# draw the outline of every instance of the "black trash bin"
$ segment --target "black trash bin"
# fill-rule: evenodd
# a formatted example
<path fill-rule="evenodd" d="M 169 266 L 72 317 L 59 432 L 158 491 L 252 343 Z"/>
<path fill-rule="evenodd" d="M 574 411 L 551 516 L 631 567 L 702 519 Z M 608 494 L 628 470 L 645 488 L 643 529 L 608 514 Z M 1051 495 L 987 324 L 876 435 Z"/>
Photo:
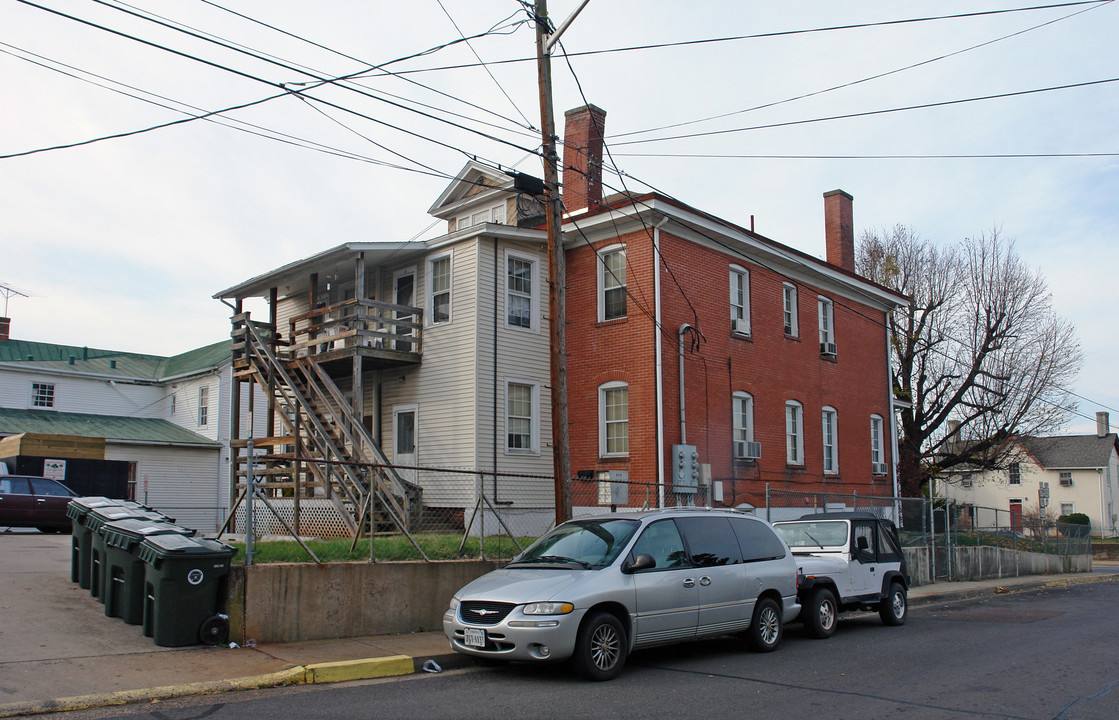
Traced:
<path fill-rule="evenodd" d="M 91 533 L 86 524 L 87 516 L 91 509 L 113 505 L 118 505 L 120 501 L 111 499 L 101 496 L 90 496 L 73 499 L 67 506 L 67 516 L 71 519 L 72 530 L 71 577 L 72 582 L 77 582 L 82 589 L 89 589 L 90 585 L 91 549 Z"/>
<path fill-rule="evenodd" d="M 144 563 L 139 557 L 139 545 L 145 537 L 172 534 L 190 537 L 195 535 L 195 530 L 168 523 L 148 519 L 130 518 L 107 523 L 100 530 L 104 543 L 102 591 L 106 617 L 121 617 L 127 624 L 138 625 L 143 622 L 144 572 Z"/>
<path fill-rule="evenodd" d="M 228 618 L 217 614 L 220 586 L 228 573 L 234 549 L 214 540 L 190 538 L 178 535 L 158 535 L 146 538 L 140 543 L 139 556 L 145 564 L 144 581 L 143 634 L 152 638 L 157 646 L 176 647 L 203 643 L 216 645 L 228 640 Z"/>
<path fill-rule="evenodd" d="M 104 563 L 105 545 L 101 530 L 105 524 L 125 519 L 142 519 L 153 521 L 174 522 L 160 513 L 145 509 L 135 503 L 127 505 L 112 505 L 91 509 L 84 520 L 90 531 L 90 576 L 89 589 L 92 596 L 101 599 L 101 591 L 104 581 Z"/>

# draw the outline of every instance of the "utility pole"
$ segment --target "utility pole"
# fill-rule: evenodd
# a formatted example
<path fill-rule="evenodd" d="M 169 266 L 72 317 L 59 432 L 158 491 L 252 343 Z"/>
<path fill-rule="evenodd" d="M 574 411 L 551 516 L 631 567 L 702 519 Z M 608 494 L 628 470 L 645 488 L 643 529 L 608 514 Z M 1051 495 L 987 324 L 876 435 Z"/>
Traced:
<path fill-rule="evenodd" d="M 589 0 L 585 0 L 559 30 L 550 37 L 546 0 L 535 0 L 535 15 L 545 195 L 545 213 L 549 263 L 549 297 L 551 408 L 555 494 L 555 521 L 557 525 L 572 518 L 571 473 L 567 396 L 565 310 L 565 256 L 560 232 L 562 220 L 560 201 L 557 144 L 552 98 L 550 48 Z"/>

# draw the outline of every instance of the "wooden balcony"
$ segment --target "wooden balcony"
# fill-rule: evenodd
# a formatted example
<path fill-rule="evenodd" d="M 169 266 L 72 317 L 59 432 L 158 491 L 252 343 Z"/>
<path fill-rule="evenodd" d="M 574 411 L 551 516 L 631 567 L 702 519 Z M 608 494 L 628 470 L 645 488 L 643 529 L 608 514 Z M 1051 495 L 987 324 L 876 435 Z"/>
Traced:
<path fill-rule="evenodd" d="M 353 299 L 320 308 L 290 319 L 287 350 L 290 358 L 309 358 L 321 363 L 357 358 L 379 365 L 390 365 L 419 363 L 422 358 L 423 311 L 419 308 L 369 300 Z"/>

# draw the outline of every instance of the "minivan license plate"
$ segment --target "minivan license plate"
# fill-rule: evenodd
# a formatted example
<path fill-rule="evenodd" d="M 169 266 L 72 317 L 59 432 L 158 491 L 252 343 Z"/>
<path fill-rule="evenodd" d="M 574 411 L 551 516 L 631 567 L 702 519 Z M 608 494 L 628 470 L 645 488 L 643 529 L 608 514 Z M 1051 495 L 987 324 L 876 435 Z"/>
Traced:
<path fill-rule="evenodd" d="M 486 643 L 485 630 L 478 628 L 464 628 L 464 639 L 465 645 L 472 647 L 485 647 Z"/>

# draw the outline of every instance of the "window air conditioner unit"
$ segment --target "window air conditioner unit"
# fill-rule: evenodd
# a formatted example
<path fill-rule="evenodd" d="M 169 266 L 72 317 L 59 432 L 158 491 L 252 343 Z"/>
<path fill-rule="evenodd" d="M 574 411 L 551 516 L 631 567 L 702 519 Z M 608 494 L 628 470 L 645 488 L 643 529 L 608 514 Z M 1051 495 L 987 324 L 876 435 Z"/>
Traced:
<path fill-rule="evenodd" d="M 1071 478 L 1061 478 L 1059 482 L 1061 486 L 1067 487 L 1072 486 L 1073 483 Z"/>
<path fill-rule="evenodd" d="M 759 459 L 761 452 L 760 442 L 734 441 L 734 454 L 736 459 Z"/>
<path fill-rule="evenodd" d="M 970 479 L 962 479 L 961 482 L 961 487 L 965 488 L 969 488 L 973 487 L 973 481 Z"/>
<path fill-rule="evenodd" d="M 820 343 L 820 351 L 822 355 L 831 356 L 835 356 L 837 353 L 837 347 L 835 343 L 827 342 L 829 343 Z"/>
<path fill-rule="evenodd" d="M 886 475 L 888 472 L 888 467 L 887 463 L 872 463 L 872 473 L 875 475 Z"/>
<path fill-rule="evenodd" d="M 742 335 L 749 336 L 750 334 L 750 329 L 748 320 L 741 318 L 734 318 L 732 321 L 732 332 Z"/>

